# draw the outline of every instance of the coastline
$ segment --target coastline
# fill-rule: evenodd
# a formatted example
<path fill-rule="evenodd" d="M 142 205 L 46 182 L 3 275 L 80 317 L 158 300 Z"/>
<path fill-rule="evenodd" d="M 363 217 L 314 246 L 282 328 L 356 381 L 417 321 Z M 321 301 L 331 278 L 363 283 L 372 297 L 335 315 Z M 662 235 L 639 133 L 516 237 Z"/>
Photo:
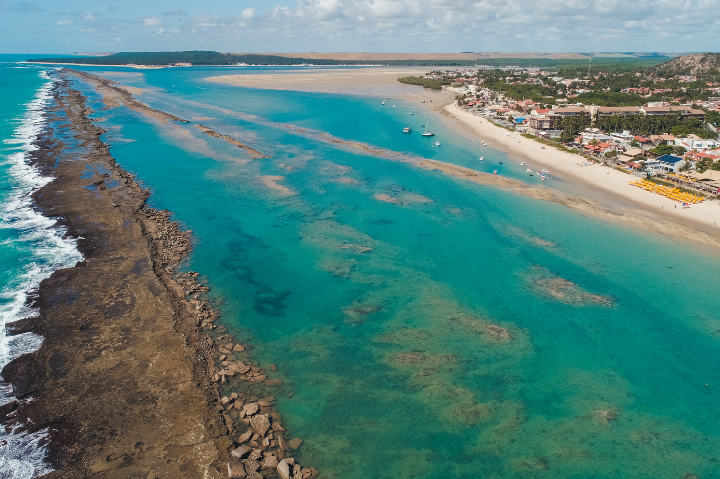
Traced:
<path fill-rule="evenodd" d="M 190 233 L 183 232 L 167 211 L 157 211 L 144 205 L 150 193 L 140 187 L 132 176 L 117 165 L 99 136 L 105 132 L 90 121 L 85 97 L 62 79 L 56 87 L 53 104 L 47 108 L 48 126 L 37 138 L 32 164 L 55 179 L 33 194 L 34 206 L 66 228 L 70 237 L 78 237 L 78 247 L 85 259 L 72 268 L 58 270 L 41 283 L 35 303 L 40 315 L 7 325 L 8 335 L 32 331 L 44 337 L 42 348 L 11 361 L 1 373 L 12 386 L 17 400 L 1 412 L 6 425 L 30 432 L 50 429 L 47 460 L 55 470 L 43 477 L 131 476 L 154 471 L 162 477 L 264 477 L 290 471 L 291 477 L 313 478 L 318 471 L 302 468 L 287 456 L 303 441 L 283 439 L 282 418 L 273 406 L 274 396 L 256 397 L 255 392 L 283 384 L 253 363 L 244 346 L 214 323 L 220 315 L 201 294 L 209 289 L 199 282 L 197 273 L 178 274 L 174 269 L 186 259 L 191 247 Z M 59 135 L 61 129 L 79 142 L 73 146 Z"/>
<path fill-rule="evenodd" d="M 699 227 L 708 233 L 713 232 L 717 234 L 720 230 L 714 229 L 715 223 L 720 222 L 720 204 L 714 201 L 704 202 L 685 209 L 674 207 L 678 204 L 667 198 L 644 191 L 628 184 L 638 178 L 599 164 L 581 168 L 578 164 L 586 162 L 581 156 L 547 147 L 531 139 L 526 138 L 517 133 L 511 133 L 497 126 L 488 120 L 465 111 L 452 103 L 442 108 L 447 117 L 463 124 L 479 137 L 487 142 L 489 146 L 512 154 L 514 159 L 539 164 L 550 169 L 552 175 L 556 175 L 579 183 L 590 189 L 601 190 L 607 195 L 614 195 L 612 202 L 632 210 L 642 210 L 657 215 L 659 219 L 678 222 Z"/>

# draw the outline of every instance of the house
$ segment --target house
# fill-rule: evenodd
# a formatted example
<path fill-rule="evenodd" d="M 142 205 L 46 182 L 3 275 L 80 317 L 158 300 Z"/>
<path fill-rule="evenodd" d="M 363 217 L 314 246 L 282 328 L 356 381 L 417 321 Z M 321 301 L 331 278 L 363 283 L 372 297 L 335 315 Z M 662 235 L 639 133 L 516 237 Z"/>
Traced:
<path fill-rule="evenodd" d="M 678 171 L 680 167 L 684 165 L 687 160 L 686 159 L 671 155 L 664 155 L 655 159 L 647 160 L 646 164 L 646 168 L 653 170 L 657 170 L 674 173 Z"/>
<path fill-rule="evenodd" d="M 554 108 L 552 111 L 553 113 L 562 117 L 570 116 L 585 115 L 589 115 L 590 113 L 586 108 L 580 107 L 572 106 L 574 107 L 566 107 Z"/>
<path fill-rule="evenodd" d="M 693 135 L 687 138 L 675 138 L 675 145 L 682 146 L 686 148 L 686 150 L 706 150 L 720 146 L 717 140 L 711 139 L 702 139 L 696 136 L 697 135 Z"/>
<path fill-rule="evenodd" d="M 611 137 L 603 132 L 602 130 L 595 128 L 589 128 L 584 130 L 582 134 L 582 143 L 588 143 L 592 141 L 592 140 L 596 140 L 600 142 L 607 142 L 611 141 Z"/>
<path fill-rule="evenodd" d="M 650 141 L 656 146 L 663 144 L 669 144 L 674 145 L 675 137 L 672 135 L 651 135 L 650 137 Z"/>
<path fill-rule="evenodd" d="M 655 107 L 643 106 L 639 110 L 647 115 L 651 115 L 655 116 L 660 115 L 664 115 L 679 114 L 684 117 L 694 117 L 703 120 L 705 116 L 705 112 L 702 110 L 692 109 L 686 106 L 669 106 Z"/>
<path fill-rule="evenodd" d="M 642 159 L 645 155 L 646 151 L 640 148 L 632 148 L 630 149 L 623 154 L 625 155 L 634 158 Z"/>
<path fill-rule="evenodd" d="M 544 131 L 552 130 L 553 119 L 540 115 L 542 116 L 531 116 L 528 121 L 530 128 L 535 130 Z"/>
<path fill-rule="evenodd" d="M 611 139 L 610 140 L 611 142 L 622 146 L 626 148 L 629 147 L 634 138 L 627 129 L 621 133 L 611 133 L 610 135 Z"/>
<path fill-rule="evenodd" d="M 650 144 L 651 143 L 650 139 L 640 136 L 636 136 L 638 135 L 634 136 L 634 141 L 637 141 L 641 146 L 645 146 Z"/>
<path fill-rule="evenodd" d="M 597 117 L 620 115 L 641 114 L 639 107 L 605 107 L 601 106 L 597 108 Z"/>
<path fill-rule="evenodd" d="M 587 144 L 583 146 L 584 149 L 593 154 L 604 154 L 617 149 L 615 145 L 609 144 L 610 143 L 599 142 L 597 145 Z"/>

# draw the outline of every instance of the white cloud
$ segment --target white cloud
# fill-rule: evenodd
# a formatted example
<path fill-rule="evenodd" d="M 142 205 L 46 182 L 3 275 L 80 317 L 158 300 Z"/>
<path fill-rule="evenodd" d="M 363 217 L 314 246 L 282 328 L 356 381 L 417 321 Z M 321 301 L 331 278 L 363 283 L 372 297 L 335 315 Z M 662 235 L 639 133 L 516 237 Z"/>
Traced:
<path fill-rule="evenodd" d="M 256 9 L 254 8 L 248 8 L 243 10 L 241 14 L 241 18 L 244 20 L 248 20 L 254 17 L 255 15 Z"/>
<path fill-rule="evenodd" d="M 72 20 L 66 19 L 64 20 L 58 20 L 56 23 L 56 25 L 61 26 L 65 26 L 70 25 L 72 24 Z"/>
<path fill-rule="evenodd" d="M 147 17 L 143 19 L 143 26 L 149 27 L 153 27 L 162 26 L 164 23 L 162 19 L 163 18 L 152 16 L 154 17 Z"/>
<path fill-rule="evenodd" d="M 204 13 L 189 15 L 183 10 L 168 10 L 163 16 L 123 17 L 124 9 L 119 13 L 82 12 L 75 15 L 73 24 L 94 29 L 93 37 L 106 36 L 109 43 L 118 35 L 123 35 L 127 49 L 191 49 L 199 47 L 225 51 L 385 51 L 407 52 L 512 51 L 691 51 L 716 50 L 720 39 L 717 16 L 702 13 L 716 11 L 717 0 L 640 0 L 630 5 L 624 0 L 555 0 L 548 2 L 533 0 L 297 0 L 290 6 L 284 0 L 267 9 L 240 7 L 223 16 Z M 25 3 L 7 7 L 14 9 L 23 4 L 23 11 L 33 11 L 33 4 Z M 58 26 L 68 25 L 67 20 L 60 17 L 54 19 Z M 7 4 L 7 0 L 0 0 L 0 8 Z M 164 40 L 157 41 L 159 32 Z"/>

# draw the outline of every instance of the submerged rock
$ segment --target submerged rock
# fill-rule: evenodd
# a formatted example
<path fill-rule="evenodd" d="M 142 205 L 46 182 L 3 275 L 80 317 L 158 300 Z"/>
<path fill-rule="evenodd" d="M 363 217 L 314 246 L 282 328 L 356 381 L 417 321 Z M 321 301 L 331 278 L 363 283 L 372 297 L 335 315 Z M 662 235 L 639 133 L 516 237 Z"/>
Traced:
<path fill-rule="evenodd" d="M 228 475 L 230 479 L 243 479 L 247 477 L 247 475 L 243 463 L 236 460 L 232 460 L 228 462 Z"/>
<path fill-rule="evenodd" d="M 268 415 L 258 415 L 253 417 L 250 421 L 251 426 L 256 432 L 262 436 L 264 436 L 267 431 L 270 427 L 270 420 Z"/>

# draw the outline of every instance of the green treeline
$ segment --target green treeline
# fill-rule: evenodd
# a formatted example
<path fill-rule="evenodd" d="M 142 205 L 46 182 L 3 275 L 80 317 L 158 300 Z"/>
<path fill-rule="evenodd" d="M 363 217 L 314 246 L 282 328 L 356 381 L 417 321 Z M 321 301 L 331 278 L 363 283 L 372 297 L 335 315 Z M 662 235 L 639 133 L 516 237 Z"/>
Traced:
<path fill-rule="evenodd" d="M 184 51 L 182 52 L 123 52 L 101 57 L 36 58 L 27 60 L 33 62 L 60 63 L 76 63 L 96 65 L 123 65 L 130 64 L 160 66 L 178 63 L 189 63 L 193 65 L 231 65 L 242 63 L 253 65 L 296 65 L 303 64 L 326 65 L 362 65 L 411 66 L 472 66 L 479 65 L 493 67 L 505 67 L 510 66 L 523 68 L 536 67 L 583 71 L 587 74 L 588 59 L 562 59 L 558 60 L 541 58 L 535 59 L 500 58 L 473 60 L 419 60 L 413 59 L 373 61 L 343 60 L 331 60 L 300 58 L 291 58 L 274 55 L 236 54 L 211 51 Z M 593 67 L 622 71 L 627 71 L 633 68 L 644 68 L 662 63 L 667 57 L 606 58 L 593 59 Z"/>
<path fill-rule="evenodd" d="M 696 118 L 682 118 L 680 114 L 670 115 L 650 115 L 636 114 L 634 115 L 624 115 L 604 116 L 600 117 L 595 120 L 594 126 L 608 132 L 616 132 L 627 130 L 639 135 L 648 135 L 669 133 L 675 136 L 682 137 L 686 137 L 692 133 L 697 135 L 702 138 L 712 139 L 717 137 L 717 133 L 710 130 L 705 126 L 704 122 Z"/>
<path fill-rule="evenodd" d="M 423 87 L 436 90 L 442 90 L 443 85 L 450 85 L 452 82 L 448 80 L 439 80 L 422 78 L 422 77 L 409 76 L 405 77 L 398 78 L 398 81 L 402 83 L 417 85 L 423 86 Z"/>

